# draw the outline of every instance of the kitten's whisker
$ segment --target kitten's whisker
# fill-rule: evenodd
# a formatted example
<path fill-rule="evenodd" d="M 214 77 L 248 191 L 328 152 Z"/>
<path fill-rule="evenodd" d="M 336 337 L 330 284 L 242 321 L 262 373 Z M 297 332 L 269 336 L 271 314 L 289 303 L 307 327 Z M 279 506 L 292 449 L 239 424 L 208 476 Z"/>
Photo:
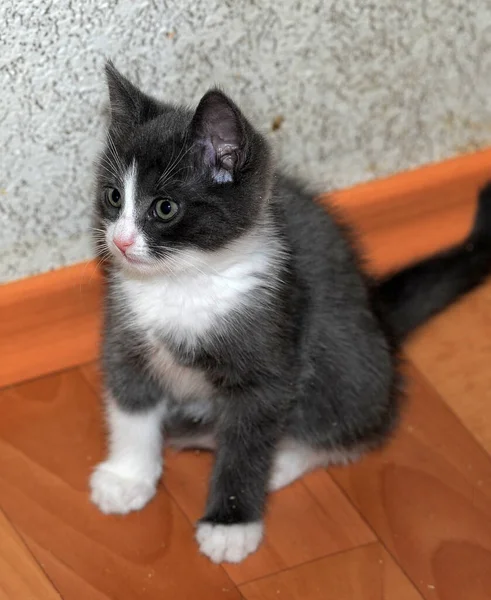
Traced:
<path fill-rule="evenodd" d="M 91 282 L 93 278 L 95 273 L 100 265 L 100 264 L 108 257 L 104 256 L 95 262 L 97 263 L 94 265 L 93 261 L 87 261 L 85 265 L 81 276 L 79 288 L 79 293 L 82 294 L 83 292 L 82 288 L 83 284 L 87 285 Z M 89 266 L 93 266 L 92 272 L 89 274 L 89 278 L 85 282 L 87 269 Z"/>
<path fill-rule="evenodd" d="M 176 169 L 188 153 L 194 148 L 194 144 L 193 144 L 185 150 L 185 145 L 183 145 L 178 155 L 174 161 L 170 163 L 164 173 L 159 179 L 157 183 L 158 187 L 163 187 L 167 182 L 174 174 Z"/>
<path fill-rule="evenodd" d="M 118 168 L 110 158 L 106 156 L 102 156 L 100 160 L 99 167 L 101 167 L 106 170 L 109 174 L 117 180 L 119 180 L 120 176 L 118 172 Z"/>
<path fill-rule="evenodd" d="M 121 175 L 125 172 L 125 167 L 122 160 L 118 154 L 117 151 L 114 140 L 112 138 L 111 134 L 108 134 L 107 138 L 108 142 L 108 147 L 120 171 Z"/>
<path fill-rule="evenodd" d="M 101 162 L 99 165 L 100 170 L 101 169 L 104 169 L 110 177 L 115 177 L 115 175 L 114 171 L 110 168 L 109 168 Z"/>
<path fill-rule="evenodd" d="M 158 187 L 166 176 L 169 170 L 171 164 L 174 158 L 175 150 L 176 146 L 173 138 L 172 154 L 168 164 L 161 176 L 159 178 L 156 185 Z"/>
<path fill-rule="evenodd" d="M 92 226 L 91 229 L 92 232 L 96 233 L 100 233 L 105 234 L 106 232 L 106 228 Z"/>
<path fill-rule="evenodd" d="M 177 180 L 176 177 L 177 174 L 184 170 L 187 170 L 191 168 L 190 165 L 185 165 L 183 166 L 175 172 L 171 173 L 168 179 L 171 177 Z M 161 187 L 166 183 L 164 182 L 160 184 Z"/>
<path fill-rule="evenodd" d="M 166 177 L 173 167 L 179 160 L 184 150 L 185 150 L 187 138 L 187 134 L 186 133 L 180 141 L 180 149 L 178 155 L 174 161 L 175 143 L 175 139 L 173 139 L 173 152 L 171 158 L 167 167 L 162 175 L 159 179 L 158 183 L 162 183 L 162 180 Z"/>
<path fill-rule="evenodd" d="M 204 270 L 194 263 L 183 257 L 170 254 L 166 255 L 162 255 L 158 263 L 165 267 L 170 266 L 169 262 L 175 266 L 173 267 L 183 264 L 188 267 L 190 271 L 195 271 L 204 276 L 215 275 L 222 278 L 222 280 L 226 287 L 233 289 L 233 287 L 224 275 L 215 269 L 215 268 L 208 264 L 200 265 L 208 270 Z M 175 269 L 173 275 L 178 275 L 179 271 Z M 241 256 L 238 253 L 237 256 Z"/>
<path fill-rule="evenodd" d="M 179 160 L 179 154 L 172 163 L 169 163 L 165 171 L 159 179 L 157 183 L 157 187 L 162 187 L 167 183 L 170 178 L 172 173 L 171 172 L 173 168 L 176 161 Z"/>
<path fill-rule="evenodd" d="M 117 165 L 124 170 L 124 166 L 122 161 L 117 151 L 115 143 L 110 133 L 108 135 L 108 145 L 111 153 Z"/>
<path fill-rule="evenodd" d="M 185 147 L 184 143 L 186 138 L 181 139 L 180 149 L 178 155 L 174 159 L 176 145 L 175 143 L 175 139 L 173 139 L 173 148 L 171 157 L 167 166 L 157 182 L 157 186 L 163 186 L 168 179 L 171 171 L 176 162 L 179 160 L 180 156 L 183 151 Z"/>
<path fill-rule="evenodd" d="M 168 260 L 174 261 L 174 265 L 179 265 L 179 263 L 183 263 L 191 269 L 196 271 L 203 275 L 207 275 L 207 273 L 199 268 L 198 266 L 187 260 L 181 257 L 171 256 L 173 255 L 169 255 L 165 258 Z"/>
<path fill-rule="evenodd" d="M 194 144 L 193 144 L 183 152 L 181 152 L 181 154 L 177 161 L 168 177 L 170 177 L 174 175 L 176 169 L 188 153 L 194 148 Z"/>
<path fill-rule="evenodd" d="M 98 259 L 93 267 L 92 271 L 89 276 L 87 283 L 91 283 L 97 271 L 98 271 L 101 264 L 111 256 L 109 255 L 104 255 Z"/>

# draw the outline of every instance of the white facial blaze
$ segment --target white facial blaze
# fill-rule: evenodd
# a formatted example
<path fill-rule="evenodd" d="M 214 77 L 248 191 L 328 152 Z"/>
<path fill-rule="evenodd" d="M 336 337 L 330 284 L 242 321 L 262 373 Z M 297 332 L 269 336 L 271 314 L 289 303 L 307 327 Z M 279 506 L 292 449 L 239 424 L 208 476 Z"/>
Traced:
<path fill-rule="evenodd" d="M 135 223 L 136 212 L 135 205 L 137 178 L 137 172 L 136 161 L 134 160 L 124 176 L 124 200 L 123 209 L 120 216 L 117 221 L 114 232 L 114 237 L 124 240 L 128 240 L 136 238 L 137 234 L 136 221 Z"/>
<path fill-rule="evenodd" d="M 116 221 L 108 225 L 106 232 L 106 240 L 109 248 L 118 260 L 123 262 L 128 267 L 128 263 L 117 248 L 116 241 L 129 244 L 126 253 L 126 258 L 141 261 L 139 269 L 143 267 L 144 263 L 148 262 L 148 248 L 143 233 L 138 230 L 136 219 L 137 212 L 136 208 L 137 188 L 137 164 L 134 158 L 123 178 L 123 189 L 120 190 L 123 200 L 121 211 Z"/>

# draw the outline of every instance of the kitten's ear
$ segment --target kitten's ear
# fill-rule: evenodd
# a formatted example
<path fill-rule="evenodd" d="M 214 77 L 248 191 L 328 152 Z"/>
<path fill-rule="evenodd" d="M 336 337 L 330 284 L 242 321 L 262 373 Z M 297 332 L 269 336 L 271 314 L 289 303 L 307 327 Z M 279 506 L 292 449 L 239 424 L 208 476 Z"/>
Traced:
<path fill-rule="evenodd" d="M 237 107 L 221 90 L 214 89 L 207 92 L 200 101 L 191 124 L 191 129 L 194 141 L 197 145 L 200 158 L 206 168 L 210 169 L 214 180 L 218 183 L 224 183 L 233 181 L 235 175 L 245 163 L 248 149 L 247 138 L 247 123 Z"/>
<path fill-rule="evenodd" d="M 152 118 L 158 114 L 158 104 L 151 98 L 142 92 L 117 70 L 112 61 L 108 61 L 105 66 L 106 77 L 108 86 L 111 116 L 111 125 L 124 128 L 140 124 Z"/>

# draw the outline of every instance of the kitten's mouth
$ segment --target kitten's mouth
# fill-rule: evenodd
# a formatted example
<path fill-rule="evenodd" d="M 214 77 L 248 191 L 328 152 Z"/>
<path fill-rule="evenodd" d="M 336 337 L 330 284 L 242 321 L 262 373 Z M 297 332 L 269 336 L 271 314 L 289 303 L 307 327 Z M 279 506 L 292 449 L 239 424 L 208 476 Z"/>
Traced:
<path fill-rule="evenodd" d="M 121 252 L 119 255 L 120 261 L 122 258 L 123 262 L 125 262 L 136 267 L 142 267 L 148 265 L 148 263 L 146 260 L 126 254 Z"/>
<path fill-rule="evenodd" d="M 124 259 L 131 264 L 139 266 L 147 265 L 148 263 L 145 261 L 139 258 L 131 257 L 133 256 L 124 255 Z"/>
<path fill-rule="evenodd" d="M 118 263 L 122 266 L 126 265 L 137 270 L 147 269 L 150 263 L 146 258 L 135 256 L 130 253 L 124 252 L 117 248 L 116 247 L 113 253 L 114 257 Z"/>
<path fill-rule="evenodd" d="M 141 264 L 142 262 L 140 259 L 134 258 L 130 256 L 126 255 L 124 255 L 124 258 L 129 262 L 135 264 Z"/>

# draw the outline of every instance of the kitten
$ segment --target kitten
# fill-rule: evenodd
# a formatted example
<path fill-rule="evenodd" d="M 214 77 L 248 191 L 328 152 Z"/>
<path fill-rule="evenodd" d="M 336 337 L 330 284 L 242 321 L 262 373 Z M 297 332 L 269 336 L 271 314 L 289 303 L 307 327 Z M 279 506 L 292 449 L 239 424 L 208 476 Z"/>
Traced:
<path fill-rule="evenodd" d="M 104 513 L 124 513 L 142 508 L 153 496 L 162 471 L 162 443 L 217 450 L 205 512 L 195 534 L 201 551 L 215 562 L 238 562 L 257 549 L 263 535 L 263 516 L 268 492 L 280 489 L 314 468 L 353 460 L 385 442 L 397 423 L 401 395 L 398 344 L 411 330 L 477 284 L 491 271 L 491 186 L 482 192 L 475 227 L 465 243 L 377 283 L 363 275 L 347 232 L 297 183 L 276 172 L 268 144 L 227 96 L 215 88 L 204 95 L 195 112 L 149 98 L 128 81 L 109 63 L 106 68 L 112 116 L 106 144 L 98 166 L 95 217 L 99 253 L 109 255 L 102 358 L 109 434 L 109 457 L 95 469 L 90 482 L 93 500 Z"/>

